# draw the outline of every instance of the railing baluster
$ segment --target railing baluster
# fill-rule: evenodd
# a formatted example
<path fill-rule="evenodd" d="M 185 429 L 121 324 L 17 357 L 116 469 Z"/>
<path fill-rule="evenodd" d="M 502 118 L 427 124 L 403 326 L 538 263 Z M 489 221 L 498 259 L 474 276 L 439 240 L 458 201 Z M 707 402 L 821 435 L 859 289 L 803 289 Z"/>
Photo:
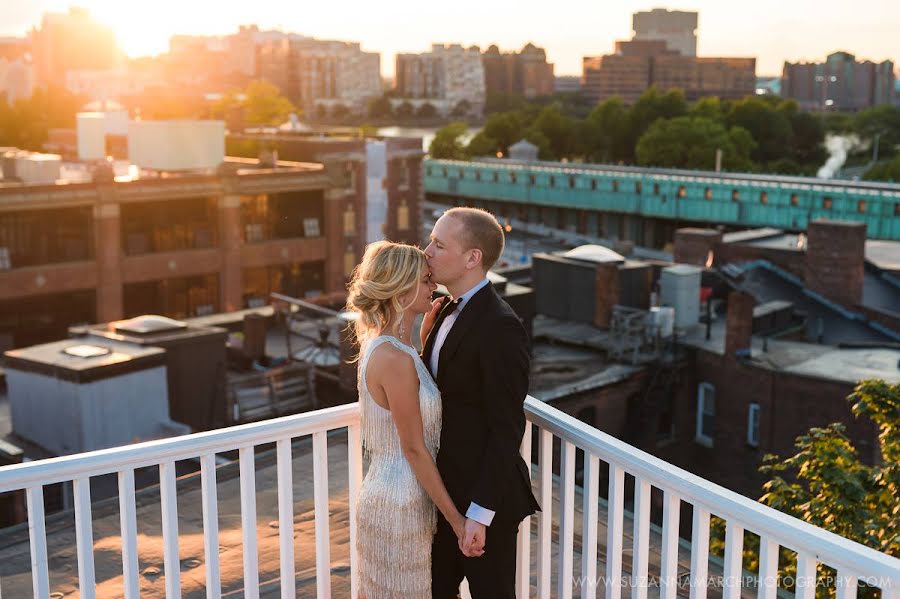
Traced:
<path fill-rule="evenodd" d="M 651 494 L 651 487 L 650 482 L 635 476 L 635 485 L 634 508 L 633 515 L 632 584 L 632 599 L 647 599 L 649 555 L 650 498 Z"/>
<path fill-rule="evenodd" d="M 242 544 L 244 584 L 244 596 L 249 599 L 258 599 L 259 595 L 258 570 L 258 559 L 256 510 L 255 467 L 255 453 L 253 445 L 239 448 L 240 489 L 241 498 Z"/>
<path fill-rule="evenodd" d="M 215 455 L 211 453 L 201 456 L 201 494 L 204 540 L 204 548 L 206 567 L 206 594 L 208 599 L 218 599 L 221 595 L 221 581 L 219 555 L 219 539 L 216 472 Z"/>
<path fill-rule="evenodd" d="M 797 554 L 797 574 L 795 599 L 815 599 L 817 584 L 817 562 L 815 558 L 808 554 L 802 552 Z"/>
<path fill-rule="evenodd" d="M 710 514 L 707 509 L 698 504 L 693 504 L 691 555 L 691 570 L 690 599 L 706 599 L 708 584 L 708 554 L 709 546 Z"/>
<path fill-rule="evenodd" d="M 574 526 L 575 447 L 571 442 L 562 440 L 560 492 L 560 508 L 559 559 L 558 584 L 557 599 L 572 599 L 573 574 Z"/>
<path fill-rule="evenodd" d="M 606 599 L 621 599 L 622 587 L 622 554 L 624 519 L 624 470 L 613 463 L 609 463 L 608 510 L 606 557 Z"/>
<path fill-rule="evenodd" d="M 528 599 L 530 592 L 530 564 L 531 528 L 531 517 L 529 516 L 520 523 L 517 541 L 517 555 L 518 559 L 516 589 L 516 595 L 518 599 Z M 529 477 L 531 474 L 531 458 L 532 424 L 527 420 L 521 446 L 521 455 L 528 467 Z"/>
<path fill-rule="evenodd" d="M 735 523 L 733 519 L 729 519 L 726 524 L 724 567 L 723 599 L 739 599 L 741 590 L 742 566 L 742 555 L 744 528 L 739 524 Z"/>
<path fill-rule="evenodd" d="M 162 522 L 162 528 L 164 551 L 164 570 L 166 595 L 167 599 L 181 599 L 180 576 L 179 541 L 177 506 L 176 479 L 175 464 L 172 460 L 159 464 Z"/>
<path fill-rule="evenodd" d="M 858 587 L 858 577 L 839 568 L 837 572 L 836 589 L 836 599 L 856 599 Z"/>
<path fill-rule="evenodd" d="M 551 584 L 552 500 L 552 464 L 553 436 L 551 432 L 543 429 L 540 432 L 539 446 L 540 474 L 540 503 L 542 510 L 539 521 L 538 555 L 538 599 L 550 599 Z"/>
<path fill-rule="evenodd" d="M 95 569 L 93 549 L 92 522 L 90 487 L 90 478 L 80 478 L 73 481 L 77 553 L 78 559 L 79 589 L 80 596 L 85 599 L 92 599 L 95 595 Z"/>
<path fill-rule="evenodd" d="M 122 542 L 123 583 L 125 599 L 139 599 L 139 569 L 137 539 L 135 494 L 134 471 L 130 469 L 118 472 L 118 483 L 120 522 L 120 527 Z"/>
<path fill-rule="evenodd" d="M 597 590 L 597 551 L 598 517 L 599 485 L 599 457 L 585 450 L 584 455 L 583 508 L 582 545 L 582 566 L 581 570 L 582 582 L 581 599 L 595 599 Z"/>
<path fill-rule="evenodd" d="M 359 591 L 359 582 L 357 540 L 357 524 L 356 519 L 358 499 L 363 477 L 362 448 L 360 426 L 355 424 L 348 427 L 349 477 L 349 498 L 350 504 L 349 508 L 350 526 L 350 555 L 351 599 L 357 599 Z"/>
<path fill-rule="evenodd" d="M 49 578 L 43 490 L 43 486 L 29 487 L 26 491 L 26 498 L 28 514 L 32 577 L 33 591 L 35 599 L 49 599 L 50 594 L 49 587 Z"/>
<path fill-rule="evenodd" d="M 672 491 L 666 490 L 664 494 L 663 513 L 663 540 L 661 560 L 661 599 L 675 599 L 678 586 L 678 560 L 680 517 L 680 497 Z"/>
<path fill-rule="evenodd" d="M 760 540 L 759 573 L 758 588 L 758 599 L 776 599 L 778 584 L 778 570 L 779 544 L 763 536 Z"/>
<path fill-rule="evenodd" d="M 296 597 L 294 535 L 292 460 L 291 438 L 278 440 L 276 445 L 277 459 L 277 480 L 279 527 L 280 584 L 282 599 L 292 599 Z"/>
<path fill-rule="evenodd" d="M 313 436 L 314 490 L 315 527 L 316 547 L 316 565 L 317 599 L 330 599 L 331 593 L 330 564 L 329 507 L 327 440 L 327 432 L 315 432 Z"/>

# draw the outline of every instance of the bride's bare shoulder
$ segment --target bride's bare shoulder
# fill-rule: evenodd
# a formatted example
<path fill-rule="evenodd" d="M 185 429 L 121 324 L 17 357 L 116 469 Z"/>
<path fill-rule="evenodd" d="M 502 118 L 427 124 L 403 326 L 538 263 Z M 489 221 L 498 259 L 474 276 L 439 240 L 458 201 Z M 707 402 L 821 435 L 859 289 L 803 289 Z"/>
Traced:
<path fill-rule="evenodd" d="M 372 351 L 369 361 L 368 373 L 378 376 L 392 377 L 403 376 L 416 377 L 415 365 L 412 356 L 408 353 L 390 343 L 383 343 Z"/>

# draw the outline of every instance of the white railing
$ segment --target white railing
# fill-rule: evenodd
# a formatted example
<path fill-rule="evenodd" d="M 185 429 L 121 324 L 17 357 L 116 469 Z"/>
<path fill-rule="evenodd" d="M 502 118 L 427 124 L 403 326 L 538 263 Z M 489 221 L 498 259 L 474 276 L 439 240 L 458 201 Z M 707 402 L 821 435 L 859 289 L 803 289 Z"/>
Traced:
<path fill-rule="evenodd" d="M 311 434 L 313 443 L 316 581 L 318 599 L 331 597 L 331 571 L 328 496 L 328 468 L 326 434 L 333 429 L 348 428 L 348 474 L 351 590 L 356 598 L 355 504 L 362 477 L 362 454 L 359 433 L 358 403 L 303 414 L 174 438 L 0 468 L 0 493 L 24 490 L 26 495 L 31 555 L 33 596 L 37 599 L 49 599 L 50 594 L 43 492 L 44 486 L 62 482 L 73 482 L 79 588 L 82 599 L 96 597 L 90 490 L 89 478 L 114 473 L 118 475 L 122 555 L 125 599 L 139 599 L 139 580 L 134 472 L 136 468 L 159 467 L 165 585 L 166 599 L 181 598 L 175 461 L 200 458 L 201 485 L 207 598 L 221 597 L 215 458 L 217 453 L 239 450 L 244 597 L 259 599 L 254 447 L 260 444 L 276 443 L 281 597 L 295 598 L 294 528 L 291 441 Z"/>
<path fill-rule="evenodd" d="M 743 578 L 742 561 L 744 531 L 760 535 L 758 599 L 775 599 L 778 588 L 778 562 L 780 546 L 797 553 L 796 599 L 815 599 L 817 563 L 836 569 L 837 599 L 855 599 L 859 581 L 881 589 L 881 599 L 900 599 L 900 560 L 801 521 L 710 482 L 633 447 L 531 397 L 525 405 L 528 422 L 521 455 L 531 456 L 531 427 L 537 426 L 539 442 L 538 474 L 539 502 L 543 509 L 538 518 L 537 592 L 540 599 L 551 598 L 551 529 L 553 509 L 560 509 L 556 598 L 571 599 L 575 582 L 573 561 L 575 522 L 574 488 L 576 447 L 584 451 L 582 529 L 581 598 L 596 598 L 598 585 L 605 587 L 605 599 L 621 599 L 622 592 L 625 473 L 634 476 L 633 542 L 631 572 L 631 599 L 647 599 L 650 539 L 650 500 L 652 486 L 663 492 L 663 518 L 659 586 L 661 599 L 674 599 L 679 589 L 678 578 L 679 517 L 682 500 L 694 506 L 690 550 L 690 599 L 707 598 L 711 514 L 726 521 L 722 599 L 736 599 L 741 595 Z M 609 465 L 605 577 L 597 577 L 597 541 L 600 461 Z M 529 543 L 530 521 L 520 528 L 517 592 L 526 597 L 530 574 Z M 553 437 L 560 438 L 559 502 L 553 506 Z"/>
<path fill-rule="evenodd" d="M 532 427 L 538 427 L 538 490 L 543 511 L 519 528 L 518 597 L 529 596 L 531 572 L 530 539 L 533 519 L 537 526 L 537 597 L 551 598 L 552 513 L 559 508 L 558 558 L 555 568 L 558 599 L 570 599 L 577 585 L 583 599 L 597 597 L 597 581 L 604 581 L 606 599 L 622 599 L 625 473 L 635 477 L 631 577 L 631 599 L 647 599 L 650 547 L 650 499 L 653 486 L 663 491 L 660 599 L 676 599 L 680 502 L 693 504 L 690 599 L 707 598 L 710 515 L 726 520 L 723 599 L 737 599 L 741 593 L 743 536 L 746 530 L 760 535 L 759 599 L 776 599 L 779 547 L 797 552 L 797 599 L 815 599 L 816 566 L 820 563 L 836 568 L 838 599 L 855 599 L 859 580 L 881 588 L 881 599 L 900 599 L 900 561 L 771 509 L 638 450 L 531 397 L 525 405 L 528 422 L 521 455 L 531 456 Z M 73 482 L 80 597 L 95 597 L 90 477 L 116 473 L 118 478 L 125 599 L 138 599 L 139 585 L 134 474 L 136 468 L 159 467 L 166 597 L 181 597 L 175 461 L 200 458 L 207 598 L 221 597 L 215 454 L 239 450 L 244 589 L 244 597 L 259 597 L 256 521 L 254 446 L 276 443 L 281 597 L 295 597 L 294 547 L 291 440 L 312 435 L 315 524 L 316 589 L 318 599 L 331 597 L 328 474 L 326 434 L 335 429 L 348 428 L 348 482 L 351 596 L 357 598 L 355 505 L 362 477 L 362 455 L 358 424 L 358 403 L 308 413 L 165 440 L 0 468 L 0 492 L 24 490 L 27 501 L 34 597 L 50 599 L 43 489 L 47 484 Z M 605 574 L 598 578 L 597 549 L 600 461 L 609 467 L 608 513 Z M 580 581 L 575 584 L 575 448 L 584 450 Z M 553 505 L 553 437 L 560 438 L 559 504 Z"/>

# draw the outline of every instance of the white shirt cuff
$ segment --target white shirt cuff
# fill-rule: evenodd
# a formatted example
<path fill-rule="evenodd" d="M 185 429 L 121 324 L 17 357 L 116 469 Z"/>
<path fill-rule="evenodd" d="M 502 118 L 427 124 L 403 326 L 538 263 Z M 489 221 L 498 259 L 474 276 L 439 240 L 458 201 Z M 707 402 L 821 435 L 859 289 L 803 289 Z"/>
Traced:
<path fill-rule="evenodd" d="M 495 515 L 495 511 L 487 509 L 473 502 L 471 502 L 466 514 L 466 518 L 474 520 L 486 526 L 490 526 Z"/>

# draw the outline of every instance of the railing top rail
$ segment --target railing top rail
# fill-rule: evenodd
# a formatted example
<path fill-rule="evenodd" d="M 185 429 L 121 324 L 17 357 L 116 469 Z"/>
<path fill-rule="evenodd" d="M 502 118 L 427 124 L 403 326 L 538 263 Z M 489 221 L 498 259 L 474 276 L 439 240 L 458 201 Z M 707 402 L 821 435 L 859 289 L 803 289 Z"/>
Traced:
<path fill-rule="evenodd" d="M 525 404 L 526 415 L 531 422 L 605 461 L 618 465 L 627 472 L 650 482 L 655 486 L 675 493 L 690 503 L 702 505 L 715 515 L 740 522 L 745 529 L 767 537 L 792 550 L 814 556 L 818 561 L 834 567 L 843 567 L 858 575 L 886 581 L 894 589 L 900 588 L 900 560 L 805 522 L 706 480 L 627 444 L 582 422 L 539 400 L 529 396 Z"/>
<path fill-rule="evenodd" d="M 188 435 L 20 464 L 0 468 L 0 493 L 154 465 L 169 461 L 194 458 L 205 454 L 231 450 L 334 429 L 354 424 L 359 418 L 358 402 L 310 412 Z"/>

